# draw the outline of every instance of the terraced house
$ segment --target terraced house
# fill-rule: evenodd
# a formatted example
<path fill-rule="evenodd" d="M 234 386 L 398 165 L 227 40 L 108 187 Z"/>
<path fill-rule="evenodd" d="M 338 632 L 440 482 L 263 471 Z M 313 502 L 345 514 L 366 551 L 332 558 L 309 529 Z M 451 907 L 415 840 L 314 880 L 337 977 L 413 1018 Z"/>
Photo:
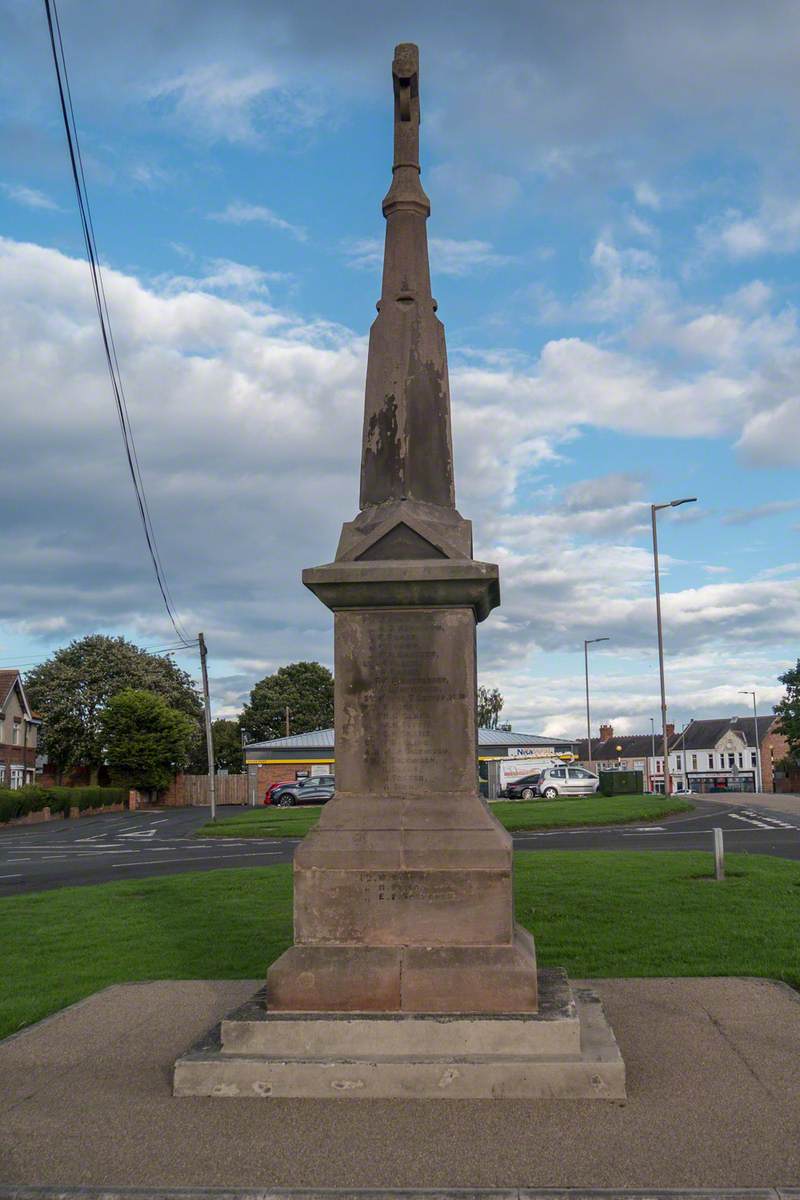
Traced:
<path fill-rule="evenodd" d="M 18 788 L 35 781 L 39 720 L 33 716 L 27 700 L 19 670 L 0 670 L 0 786 Z"/>

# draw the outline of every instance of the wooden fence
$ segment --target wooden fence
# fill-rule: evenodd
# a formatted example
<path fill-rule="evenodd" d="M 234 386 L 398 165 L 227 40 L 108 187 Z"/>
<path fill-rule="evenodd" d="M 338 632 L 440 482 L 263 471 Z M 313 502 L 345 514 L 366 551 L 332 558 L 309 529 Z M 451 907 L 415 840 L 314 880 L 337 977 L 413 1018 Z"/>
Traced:
<path fill-rule="evenodd" d="M 182 774 L 177 776 L 174 785 L 170 788 L 166 803 L 182 806 L 200 806 L 209 804 L 208 775 L 194 775 Z M 238 775 L 216 776 L 216 804 L 221 805 L 243 805 L 248 803 L 248 776 L 243 773 Z"/>

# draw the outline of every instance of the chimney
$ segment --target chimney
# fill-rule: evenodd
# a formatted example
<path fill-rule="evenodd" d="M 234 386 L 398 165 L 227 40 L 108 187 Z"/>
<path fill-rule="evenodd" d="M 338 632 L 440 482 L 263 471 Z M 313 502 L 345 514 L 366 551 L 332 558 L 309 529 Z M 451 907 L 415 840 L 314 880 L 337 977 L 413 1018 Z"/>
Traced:
<path fill-rule="evenodd" d="M 666 725 L 666 734 L 668 739 L 672 739 L 675 734 L 675 727 L 674 723 L 669 723 L 669 721 Z"/>
<path fill-rule="evenodd" d="M 613 738 L 613 727 L 609 724 L 601 724 L 599 732 L 601 742 Z"/>

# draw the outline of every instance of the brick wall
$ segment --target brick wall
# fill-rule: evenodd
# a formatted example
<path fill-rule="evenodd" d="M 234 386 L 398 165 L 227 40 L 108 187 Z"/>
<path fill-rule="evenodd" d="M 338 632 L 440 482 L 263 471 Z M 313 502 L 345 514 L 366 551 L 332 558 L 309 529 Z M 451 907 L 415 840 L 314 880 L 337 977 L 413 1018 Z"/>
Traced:
<path fill-rule="evenodd" d="M 762 741 L 761 750 L 761 766 L 763 782 L 763 788 L 766 793 L 775 790 L 774 767 L 788 752 L 788 742 L 783 735 L 771 730 Z"/>

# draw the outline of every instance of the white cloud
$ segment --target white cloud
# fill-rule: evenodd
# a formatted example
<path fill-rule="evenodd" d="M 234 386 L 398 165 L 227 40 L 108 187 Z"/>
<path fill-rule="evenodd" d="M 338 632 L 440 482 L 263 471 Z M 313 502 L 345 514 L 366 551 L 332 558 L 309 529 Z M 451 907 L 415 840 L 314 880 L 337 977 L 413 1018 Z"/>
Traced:
<path fill-rule="evenodd" d="M 25 207 L 36 210 L 60 211 L 59 206 L 48 196 L 40 190 L 21 185 L 2 184 L 3 190 L 11 200 Z"/>
<path fill-rule="evenodd" d="M 293 278 L 290 274 L 282 272 L 270 272 L 248 265 L 225 259 L 211 259 L 205 274 L 196 276 L 184 275 L 169 275 L 159 276 L 154 282 L 165 291 L 170 293 L 200 291 L 227 292 L 243 296 L 268 295 L 270 282 L 285 282 Z"/>
<path fill-rule="evenodd" d="M 219 222 L 234 224 L 260 223 L 283 232 L 289 233 L 299 241 L 306 241 L 308 236 L 307 231 L 302 227 L 286 220 L 265 206 L 236 201 L 231 201 L 223 211 L 209 214 L 209 219 Z"/>
<path fill-rule="evenodd" d="M 731 211 L 724 216 L 701 227 L 697 234 L 706 253 L 722 253 L 733 260 L 743 260 L 770 253 L 793 253 L 800 250 L 800 202 L 793 198 L 775 196 L 766 198 L 757 213 L 747 216 L 739 212 Z"/>
<path fill-rule="evenodd" d="M 659 210 L 661 206 L 661 198 L 651 184 L 641 180 L 634 188 L 634 196 L 637 204 L 655 211 Z"/>
<path fill-rule="evenodd" d="M 274 307 L 243 264 L 217 264 L 205 272 L 226 295 L 216 295 L 193 279 L 147 287 L 131 276 L 106 267 L 105 282 L 139 455 L 172 592 L 186 627 L 206 629 L 215 659 L 229 662 L 247 689 L 253 662 L 275 664 L 300 657 L 331 661 L 330 615 L 300 586 L 300 568 L 331 559 L 341 522 L 355 513 L 366 340 L 337 326 L 305 321 Z M 476 553 L 501 565 L 504 601 L 481 637 L 483 672 L 517 688 L 535 660 L 532 688 L 539 692 L 547 654 L 575 649 L 600 620 L 616 647 L 648 660 L 653 652 L 652 565 L 639 479 L 617 472 L 572 484 L 539 512 L 518 512 L 519 483 L 557 456 L 583 426 L 668 434 L 729 436 L 748 416 L 748 392 L 743 383 L 706 376 L 675 380 L 618 353 L 573 338 L 548 343 L 534 362 L 498 353 L 459 359 L 451 370 L 459 507 L 476 520 Z M 0 530 L 3 554 L 16 568 L 0 586 L 0 619 L 42 631 L 57 616 L 57 640 L 93 629 L 127 629 L 148 644 L 168 635 L 138 527 L 112 408 L 85 263 L 50 249 L 0 240 L 0 354 L 4 363 L 0 425 L 6 488 L 17 497 L 17 518 Z M 748 647 L 795 641 L 800 631 L 800 596 L 794 580 L 774 578 L 669 591 L 672 563 L 664 540 L 664 609 L 671 655 L 720 647 L 723 660 Z M 235 296 L 230 287 L 255 289 L 255 300 Z M 224 696 L 236 691 L 229 670 Z"/>
<path fill-rule="evenodd" d="M 737 508 L 722 517 L 722 523 L 729 525 L 747 525 L 774 515 L 796 510 L 800 505 L 800 499 L 787 499 L 767 502 L 747 508 Z"/>
<path fill-rule="evenodd" d="M 310 128 L 321 118 L 323 108 L 318 94 L 306 89 L 289 90 L 282 86 L 278 72 L 269 68 L 243 69 L 236 64 L 219 61 L 199 66 L 150 86 L 145 95 L 152 101 L 160 101 L 170 104 L 173 119 L 194 136 L 205 141 L 225 141 L 248 144 L 257 143 L 270 132 Z"/>

